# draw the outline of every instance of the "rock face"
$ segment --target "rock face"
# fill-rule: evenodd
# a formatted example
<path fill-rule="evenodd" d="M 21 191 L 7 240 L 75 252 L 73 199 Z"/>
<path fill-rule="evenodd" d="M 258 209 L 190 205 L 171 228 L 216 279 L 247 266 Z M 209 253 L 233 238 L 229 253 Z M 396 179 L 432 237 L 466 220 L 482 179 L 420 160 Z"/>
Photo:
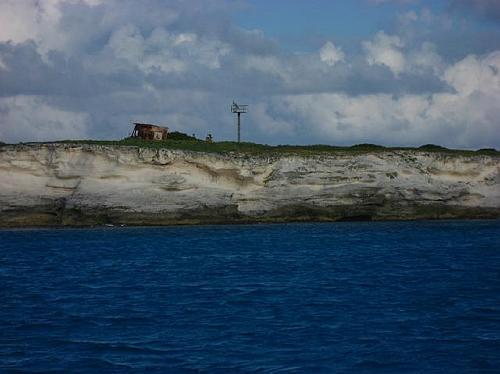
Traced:
<path fill-rule="evenodd" d="M 0 147 L 0 226 L 88 225 L 101 224 L 156 225 L 171 224 L 253 222 L 276 222 L 310 220 L 364 220 L 446 218 L 500 218 L 500 156 L 462 156 L 453 154 L 410 151 L 392 151 L 357 154 L 348 153 L 320 154 L 312 156 L 280 155 L 209 154 L 176 150 L 94 145 L 41 144 Z"/>

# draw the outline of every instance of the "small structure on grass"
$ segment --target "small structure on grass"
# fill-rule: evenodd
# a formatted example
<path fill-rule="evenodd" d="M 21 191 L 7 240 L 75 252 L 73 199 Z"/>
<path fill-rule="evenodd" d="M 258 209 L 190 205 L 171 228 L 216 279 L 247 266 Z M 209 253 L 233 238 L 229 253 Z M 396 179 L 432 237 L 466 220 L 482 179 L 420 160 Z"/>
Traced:
<path fill-rule="evenodd" d="M 160 141 L 162 140 L 166 140 L 168 135 L 168 127 L 161 126 L 152 124 L 140 123 L 134 123 L 135 127 L 131 135 L 132 138 L 140 138 L 144 140 L 149 140 L 153 141 L 156 140 Z"/>

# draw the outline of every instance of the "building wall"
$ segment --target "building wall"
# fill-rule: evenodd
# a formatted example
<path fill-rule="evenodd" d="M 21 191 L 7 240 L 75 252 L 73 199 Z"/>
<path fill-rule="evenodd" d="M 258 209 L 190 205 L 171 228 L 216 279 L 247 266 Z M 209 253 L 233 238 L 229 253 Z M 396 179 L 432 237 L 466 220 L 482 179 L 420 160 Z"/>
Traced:
<path fill-rule="evenodd" d="M 133 136 L 135 136 L 147 140 L 163 140 L 167 138 L 168 130 L 167 128 L 163 128 L 158 126 L 150 125 L 137 125 L 134 129 Z"/>

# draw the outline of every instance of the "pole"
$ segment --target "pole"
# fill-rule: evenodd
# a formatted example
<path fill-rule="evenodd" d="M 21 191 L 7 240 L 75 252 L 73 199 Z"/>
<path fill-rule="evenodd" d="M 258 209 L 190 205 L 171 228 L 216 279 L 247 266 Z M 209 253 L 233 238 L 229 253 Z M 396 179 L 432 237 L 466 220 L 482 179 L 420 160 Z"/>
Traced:
<path fill-rule="evenodd" d="M 238 143 L 240 143 L 240 117 L 241 113 L 239 111 L 237 114 L 238 120 L 237 127 L 238 125 L 237 133 Z"/>

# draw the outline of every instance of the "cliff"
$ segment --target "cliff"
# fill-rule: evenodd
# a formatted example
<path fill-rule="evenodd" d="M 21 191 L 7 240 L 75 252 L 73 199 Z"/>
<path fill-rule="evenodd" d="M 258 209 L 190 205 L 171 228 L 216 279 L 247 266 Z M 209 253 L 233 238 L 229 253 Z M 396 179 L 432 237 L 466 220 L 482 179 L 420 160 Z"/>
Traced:
<path fill-rule="evenodd" d="M 367 153 L 338 152 L 303 156 L 291 154 L 264 154 L 260 155 L 201 153 L 177 150 L 95 145 L 39 144 L 0 146 L 0 226 L 88 225 L 103 224 L 152 225 L 233 222 L 275 222 L 309 220 L 362 220 L 458 218 L 500 218 L 500 157 L 496 155 L 464 155 L 417 151 L 387 151 Z"/>

